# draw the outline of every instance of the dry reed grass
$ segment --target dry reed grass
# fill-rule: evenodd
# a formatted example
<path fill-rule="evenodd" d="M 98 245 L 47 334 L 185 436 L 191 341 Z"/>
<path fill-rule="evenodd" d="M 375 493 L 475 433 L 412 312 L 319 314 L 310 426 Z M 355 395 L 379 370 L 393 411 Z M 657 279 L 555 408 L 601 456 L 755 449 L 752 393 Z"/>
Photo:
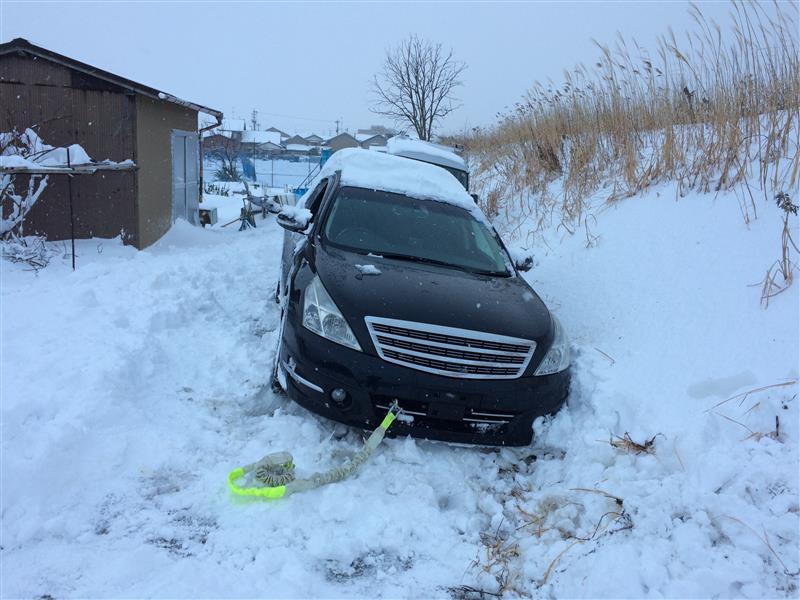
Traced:
<path fill-rule="evenodd" d="M 504 216 L 512 229 L 533 218 L 533 233 L 554 218 L 572 231 L 579 226 L 589 229 L 588 198 L 605 188 L 608 202 L 629 197 L 658 182 L 676 181 L 680 196 L 691 190 L 710 192 L 736 190 L 745 222 L 757 217 L 760 206 L 757 198 L 796 188 L 800 166 L 800 54 L 798 50 L 798 8 L 795 2 L 764 4 L 732 2 L 731 23 L 726 29 L 704 16 L 696 5 L 690 9 L 696 27 L 680 41 L 671 30 L 659 39 L 654 55 L 631 39 L 619 37 L 613 46 L 599 44 L 600 58 L 590 68 L 582 64 L 567 72 L 562 85 L 536 83 L 510 113 L 503 115 L 497 125 L 448 139 L 463 145 L 473 171 L 473 180 L 488 214 Z M 558 192 L 549 184 L 559 176 L 563 180 Z"/>
<path fill-rule="evenodd" d="M 611 436 L 608 442 L 612 447 L 637 455 L 642 454 L 655 454 L 655 441 L 658 436 L 663 436 L 663 434 L 657 434 L 652 437 L 641 442 L 635 442 L 631 437 L 627 431 L 623 436 Z"/>

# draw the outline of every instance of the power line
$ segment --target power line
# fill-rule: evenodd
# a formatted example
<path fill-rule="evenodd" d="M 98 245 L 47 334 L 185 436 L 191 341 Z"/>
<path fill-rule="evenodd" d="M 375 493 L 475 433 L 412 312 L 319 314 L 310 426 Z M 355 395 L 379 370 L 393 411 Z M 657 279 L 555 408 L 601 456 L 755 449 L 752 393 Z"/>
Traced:
<path fill-rule="evenodd" d="M 335 123 L 335 119 L 324 119 L 308 117 L 303 117 L 284 114 L 276 113 L 265 112 L 259 111 L 259 114 L 272 116 L 299 120 L 314 121 L 328 123 Z"/>

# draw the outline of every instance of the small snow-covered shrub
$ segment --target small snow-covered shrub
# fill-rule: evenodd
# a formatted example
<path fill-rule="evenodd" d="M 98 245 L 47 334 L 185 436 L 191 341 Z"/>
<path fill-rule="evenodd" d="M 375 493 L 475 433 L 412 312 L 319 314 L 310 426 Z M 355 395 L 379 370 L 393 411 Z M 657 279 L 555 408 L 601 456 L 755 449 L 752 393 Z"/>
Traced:
<path fill-rule="evenodd" d="M 2 258 L 14 263 L 24 263 L 31 267 L 35 271 L 45 268 L 56 253 L 47 243 L 46 237 L 38 236 L 21 237 L 11 236 L 6 239 L 0 241 L 0 251 L 2 254 Z"/>
<path fill-rule="evenodd" d="M 204 191 L 206 194 L 219 195 L 217 196 L 229 197 L 230 193 L 227 187 L 223 186 L 213 183 L 206 183 Z"/>
<path fill-rule="evenodd" d="M 48 176 L 36 175 L 16 175 L 5 173 L 0 176 L 0 237 L 7 238 L 14 232 L 22 236 L 22 224 L 25 217 L 40 197 L 47 184 Z M 29 166 L 38 158 L 51 151 L 53 147 L 45 144 L 31 128 L 21 133 L 15 130 L 8 132 L 0 132 L 0 166 Z"/>
<path fill-rule="evenodd" d="M 234 161 L 223 161 L 221 165 L 214 173 L 216 180 L 221 181 L 241 181 L 241 174 L 238 168 L 238 164 Z"/>
<path fill-rule="evenodd" d="M 762 292 L 761 301 L 764 308 L 768 307 L 770 299 L 779 294 L 791 286 L 797 265 L 791 256 L 793 251 L 798 254 L 800 249 L 791 234 L 790 217 L 798 215 L 798 206 L 793 203 L 789 194 L 785 192 L 780 192 L 774 197 L 778 208 L 783 211 L 783 225 L 781 233 L 781 257 L 770 266 L 762 283 Z"/>

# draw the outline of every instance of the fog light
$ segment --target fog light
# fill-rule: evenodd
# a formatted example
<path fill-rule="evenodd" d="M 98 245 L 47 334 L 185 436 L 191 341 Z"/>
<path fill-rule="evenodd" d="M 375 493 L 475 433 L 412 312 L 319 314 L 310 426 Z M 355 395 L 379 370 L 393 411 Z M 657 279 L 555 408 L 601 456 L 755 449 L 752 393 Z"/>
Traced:
<path fill-rule="evenodd" d="M 347 392 L 340 388 L 336 388 L 331 392 L 331 396 L 332 400 L 338 404 L 343 404 L 347 397 Z"/>

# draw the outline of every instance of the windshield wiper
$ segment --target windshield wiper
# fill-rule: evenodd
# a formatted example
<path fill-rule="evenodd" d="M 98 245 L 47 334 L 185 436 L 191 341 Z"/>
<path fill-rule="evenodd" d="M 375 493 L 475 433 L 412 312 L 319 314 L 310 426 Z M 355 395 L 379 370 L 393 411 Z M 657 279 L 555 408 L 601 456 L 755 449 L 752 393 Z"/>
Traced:
<path fill-rule="evenodd" d="M 475 274 L 490 276 L 509 276 L 508 271 L 495 271 L 476 269 L 439 260 L 419 256 L 394 253 L 376 252 L 384 258 L 393 259 L 428 264 L 453 268 Z"/>

